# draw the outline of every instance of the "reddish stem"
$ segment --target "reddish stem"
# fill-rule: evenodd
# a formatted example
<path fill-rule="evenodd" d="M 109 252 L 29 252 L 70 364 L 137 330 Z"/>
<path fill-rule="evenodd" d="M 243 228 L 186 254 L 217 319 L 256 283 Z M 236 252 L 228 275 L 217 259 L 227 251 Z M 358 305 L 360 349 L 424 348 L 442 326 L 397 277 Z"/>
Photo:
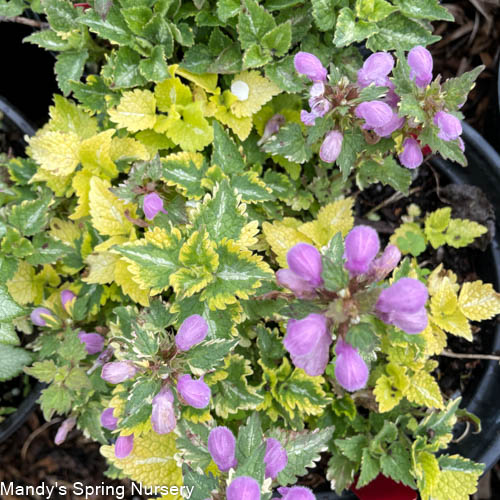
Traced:
<path fill-rule="evenodd" d="M 84 11 L 85 10 L 91 8 L 91 5 L 88 3 L 76 3 L 72 5 L 76 8 L 78 7 L 82 7 Z"/>

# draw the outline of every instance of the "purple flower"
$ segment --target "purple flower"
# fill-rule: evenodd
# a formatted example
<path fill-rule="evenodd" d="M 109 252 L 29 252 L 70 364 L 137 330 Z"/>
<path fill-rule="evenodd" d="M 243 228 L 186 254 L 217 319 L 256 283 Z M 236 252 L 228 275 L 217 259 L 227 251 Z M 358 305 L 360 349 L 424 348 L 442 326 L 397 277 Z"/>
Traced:
<path fill-rule="evenodd" d="M 221 472 L 225 472 L 232 468 L 236 467 L 237 463 L 237 460 L 235 455 L 236 441 L 231 431 L 227 427 L 219 426 L 210 431 L 208 439 L 208 450 L 212 458 Z"/>
<path fill-rule="evenodd" d="M 341 386 L 348 391 L 352 392 L 364 388 L 367 382 L 369 373 L 367 365 L 356 349 L 341 338 L 337 340 L 335 351 L 337 355 L 335 366 L 335 377 Z"/>
<path fill-rule="evenodd" d="M 84 343 L 88 354 L 93 355 L 91 354 L 96 354 L 102 351 L 104 346 L 104 338 L 100 335 L 96 333 L 87 333 L 84 331 L 79 331 L 78 337 L 81 343 Z"/>
<path fill-rule="evenodd" d="M 188 405 L 199 409 L 207 407 L 210 401 L 211 391 L 208 385 L 202 380 L 192 379 L 191 375 L 182 375 L 177 382 L 177 390 Z"/>
<path fill-rule="evenodd" d="M 398 264 L 401 258 L 401 253 L 399 249 L 394 245 L 388 245 L 381 256 L 373 261 L 370 266 L 369 273 L 373 281 L 379 281 L 387 276 Z"/>
<path fill-rule="evenodd" d="M 458 138 L 458 143 L 459 147 L 463 153 L 465 150 L 465 145 L 461 137 Z"/>
<path fill-rule="evenodd" d="M 357 117 L 365 120 L 364 129 L 373 129 L 387 125 L 393 118 L 394 113 L 390 106 L 384 102 L 378 101 L 370 101 L 368 102 L 363 102 L 358 105 L 355 110 L 355 114 Z"/>
<path fill-rule="evenodd" d="M 391 324 L 410 334 L 417 334 L 424 330 L 427 326 L 428 321 L 427 314 L 425 307 L 428 297 L 427 287 L 418 280 L 411 278 L 402 278 L 381 292 L 375 306 L 376 312 L 379 318 L 387 324 Z"/>
<path fill-rule="evenodd" d="M 315 287 L 289 269 L 281 269 L 276 272 L 276 277 L 278 285 L 287 288 L 293 292 L 298 298 L 312 298 L 315 294 Z"/>
<path fill-rule="evenodd" d="M 410 79 L 415 81 L 416 85 L 421 88 L 425 88 L 432 80 L 433 61 L 431 53 L 423 46 L 415 46 L 408 54 L 408 63 L 410 67 Z"/>
<path fill-rule="evenodd" d="M 287 252 L 287 262 L 290 270 L 313 286 L 317 287 L 323 284 L 323 281 L 321 277 L 322 269 L 321 255 L 315 247 L 306 243 L 298 243 Z"/>
<path fill-rule="evenodd" d="M 439 138 L 445 141 L 451 141 L 456 139 L 460 136 L 462 132 L 462 128 L 460 120 L 453 115 L 442 111 L 440 111 L 435 114 L 434 119 L 434 123 L 440 128 L 438 135 Z"/>
<path fill-rule="evenodd" d="M 299 486 L 295 486 L 290 488 L 288 487 L 282 487 L 278 488 L 279 493 L 283 496 L 281 500 L 315 500 L 315 496 L 309 488 Z"/>
<path fill-rule="evenodd" d="M 314 82 L 310 89 L 309 94 L 311 98 L 323 96 L 325 91 L 325 86 L 323 81 Z"/>
<path fill-rule="evenodd" d="M 374 128 L 375 133 L 381 137 L 388 137 L 395 131 L 403 127 L 405 121 L 405 117 L 399 117 L 397 113 L 394 111 L 390 120 L 386 125 L 379 127 Z"/>
<path fill-rule="evenodd" d="M 286 466 L 288 462 L 288 459 L 286 451 L 278 440 L 269 437 L 266 441 L 266 450 L 264 458 L 264 461 L 266 465 L 265 470 L 265 476 L 269 478 L 275 479 L 278 475 Z"/>
<path fill-rule="evenodd" d="M 115 408 L 109 407 L 102 412 L 100 418 L 101 426 L 111 431 L 116 429 L 118 420 L 113 414 Z"/>
<path fill-rule="evenodd" d="M 273 135 L 277 133 L 286 120 L 283 115 L 278 113 L 272 116 L 267 122 L 264 129 L 263 134 L 261 138 L 257 143 L 257 145 L 261 145 L 265 142 Z"/>
<path fill-rule="evenodd" d="M 42 307 L 38 307 L 33 310 L 30 316 L 32 323 L 37 326 L 45 326 L 47 325 L 46 320 L 42 317 L 44 316 L 48 316 L 52 319 L 54 319 L 54 317 L 51 311 L 46 308 Z"/>
<path fill-rule="evenodd" d="M 377 86 L 387 86 L 388 76 L 391 72 L 394 66 L 394 60 L 391 54 L 384 52 L 378 52 L 369 56 L 365 61 L 362 68 L 358 72 L 358 85 L 362 88 L 366 87 L 373 83 Z"/>
<path fill-rule="evenodd" d="M 68 309 L 69 308 L 73 305 L 73 302 L 76 298 L 76 296 L 72 291 L 68 290 L 62 290 L 60 294 L 61 301 L 63 309 L 67 312 L 69 312 Z"/>
<path fill-rule="evenodd" d="M 294 62 L 295 68 L 297 72 L 306 76 L 313 81 L 326 81 L 327 72 L 326 68 L 324 68 L 321 62 L 315 55 L 305 52 L 298 52 L 294 58 Z"/>
<path fill-rule="evenodd" d="M 315 119 L 318 117 L 311 112 L 307 112 L 306 110 L 301 110 L 300 114 L 300 118 L 303 124 L 307 126 L 313 126 L 315 123 Z"/>
<path fill-rule="evenodd" d="M 153 192 L 146 195 L 143 200 L 143 210 L 145 215 L 148 220 L 153 220 L 159 212 L 167 213 L 163 207 L 163 201 L 161 197 L 157 193 Z"/>
<path fill-rule="evenodd" d="M 261 496 L 260 491 L 260 487 L 258 483 L 254 478 L 247 476 L 241 476 L 235 478 L 228 487 L 226 491 L 226 496 L 227 500 L 260 500 Z"/>
<path fill-rule="evenodd" d="M 176 426 L 176 418 L 173 404 L 174 402 L 174 397 L 170 387 L 163 387 L 157 395 L 152 399 L 152 411 L 151 422 L 153 430 L 158 434 L 167 434 L 173 431 Z"/>
<path fill-rule="evenodd" d="M 343 139 L 343 134 L 336 130 L 334 130 L 327 133 L 320 148 L 319 157 L 320 155 L 321 160 L 327 163 L 334 163 L 338 157 L 341 151 Z"/>
<path fill-rule="evenodd" d="M 295 367 L 302 368 L 308 375 L 315 376 L 323 374 L 329 359 L 329 348 L 332 342 L 332 339 L 327 327 L 327 322 L 325 317 L 321 315 L 312 313 L 300 320 L 290 319 L 287 324 L 287 333 L 283 341 L 285 347 L 290 354 Z"/>
<path fill-rule="evenodd" d="M 344 256 L 346 259 L 345 268 L 349 270 L 352 276 L 366 273 L 369 269 L 370 265 L 380 249 L 380 244 L 377 232 L 372 227 L 360 225 L 354 228 L 349 232 L 345 239 L 345 251 Z"/>
<path fill-rule="evenodd" d="M 116 441 L 115 446 L 115 457 L 119 459 L 123 459 L 130 455 L 133 449 L 134 439 L 134 434 L 126 436 L 119 436 Z"/>
<path fill-rule="evenodd" d="M 406 138 L 403 143 L 403 151 L 398 157 L 402 165 L 409 169 L 413 169 L 421 165 L 423 161 L 423 155 L 419 144 L 416 139 L 412 138 Z"/>
<path fill-rule="evenodd" d="M 309 126 L 314 125 L 315 119 L 319 117 L 323 117 L 331 108 L 331 104 L 329 100 L 324 97 L 325 96 L 320 95 L 320 96 L 311 97 L 309 100 L 309 104 L 311 108 L 311 113 L 304 110 L 301 111 L 301 120 L 305 125 Z"/>
<path fill-rule="evenodd" d="M 109 362 L 104 365 L 102 369 L 101 378 L 108 382 L 113 384 L 117 384 L 122 382 L 135 376 L 138 370 L 136 366 L 132 362 L 128 361 L 120 361 L 116 362 Z"/>
<path fill-rule="evenodd" d="M 186 351 L 206 338 L 208 331 L 208 325 L 204 318 L 197 313 L 186 318 L 181 325 L 175 337 L 175 341 L 177 348 L 181 351 Z"/>
<path fill-rule="evenodd" d="M 63 422 L 59 427 L 55 437 L 54 442 L 57 446 L 58 445 L 62 444 L 65 440 L 68 434 L 74 427 L 76 423 L 76 418 L 70 417 L 63 421 Z"/>

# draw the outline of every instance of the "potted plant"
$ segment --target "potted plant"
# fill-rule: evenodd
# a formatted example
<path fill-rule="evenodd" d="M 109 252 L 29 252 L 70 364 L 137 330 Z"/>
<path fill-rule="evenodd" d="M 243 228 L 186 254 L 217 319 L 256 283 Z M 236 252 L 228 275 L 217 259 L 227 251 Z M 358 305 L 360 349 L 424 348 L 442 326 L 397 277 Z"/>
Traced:
<path fill-rule="evenodd" d="M 26 247 L 23 256 L 4 251 L 17 262 L 6 283 L 11 300 L 31 309 L 30 319 L 43 333 L 30 345 L 38 359 L 25 371 L 48 385 L 39 399 L 45 416 L 66 415 L 55 437 L 59 444 L 75 425 L 98 442 L 111 465 L 110 474 L 130 476 L 142 493 L 204 498 L 270 499 L 276 489 L 286 500 L 313 498 L 311 490 L 297 481 L 323 457 L 329 457 L 320 470 L 338 494 L 350 487 L 361 499 L 386 481 L 396 482 L 409 498 L 464 499 L 474 492 L 483 466 L 447 450 L 456 422 L 475 418 L 459 408 L 460 400 L 444 397 L 433 373 L 449 335 L 473 340 L 471 321 L 487 320 L 500 312 L 500 298 L 491 285 L 477 279 L 467 281 L 442 265 L 429 267 L 440 247 L 464 248 L 489 231 L 485 225 L 454 215 L 449 207 L 409 207 L 390 241 L 376 233 L 374 216 L 355 225 L 361 207 L 352 194 L 386 185 L 408 197 L 424 157 L 431 152 L 465 165 L 459 110 L 482 68 L 444 82 L 432 75 L 432 57 L 424 46 L 438 39 L 428 31 L 428 21 L 451 17 L 436 1 L 422 9 L 411 2 L 356 2 L 355 7 L 315 1 L 173 2 L 93 2 L 75 5 L 64 0 L 41 2 L 51 29 L 29 35 L 28 41 L 58 52 L 55 68 L 63 96 L 55 95 L 48 123 L 30 139 L 24 169 L 31 174 L 17 181 L 27 199 L 5 205 L 4 218 L 16 248 Z M 364 62 L 354 44 L 364 41 L 372 53 Z M 17 159 L 6 164 L 11 177 L 15 177 Z"/>

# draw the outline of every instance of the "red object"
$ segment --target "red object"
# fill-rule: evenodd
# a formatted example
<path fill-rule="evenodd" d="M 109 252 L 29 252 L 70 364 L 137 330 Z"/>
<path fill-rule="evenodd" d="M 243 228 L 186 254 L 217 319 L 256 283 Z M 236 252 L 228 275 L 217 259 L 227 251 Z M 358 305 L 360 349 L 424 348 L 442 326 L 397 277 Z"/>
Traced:
<path fill-rule="evenodd" d="M 357 495 L 360 500 L 417 500 L 417 492 L 411 488 L 379 474 L 374 480 L 367 485 L 359 489 L 352 485 L 350 489 Z"/>
<path fill-rule="evenodd" d="M 76 9 L 76 7 L 81 7 L 85 10 L 91 7 L 89 3 L 76 3 L 73 5 Z"/>
<path fill-rule="evenodd" d="M 421 149 L 423 155 L 426 156 L 432 153 L 432 152 L 431 148 L 427 145 L 424 145 Z M 421 144 L 416 133 L 410 133 L 410 136 L 417 140 L 419 143 L 420 144 Z"/>

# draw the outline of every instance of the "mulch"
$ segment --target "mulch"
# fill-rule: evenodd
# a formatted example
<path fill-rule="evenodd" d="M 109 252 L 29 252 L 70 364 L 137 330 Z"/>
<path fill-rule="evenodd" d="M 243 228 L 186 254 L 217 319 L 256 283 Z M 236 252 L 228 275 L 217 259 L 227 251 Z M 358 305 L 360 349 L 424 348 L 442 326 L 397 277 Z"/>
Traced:
<path fill-rule="evenodd" d="M 435 73 L 447 78 L 467 71 L 480 64 L 485 64 L 485 70 L 480 76 L 476 86 L 462 110 L 468 122 L 488 139 L 495 148 L 500 151 L 500 116 L 498 98 L 498 65 L 500 57 L 500 0 L 462 0 L 454 2 L 443 2 L 455 16 L 456 23 L 434 22 L 435 32 L 444 38 L 432 47 Z M 63 445 L 55 446 L 53 440 L 60 421 L 45 422 L 40 412 L 36 410 L 19 430 L 5 442 L 0 444 L 0 482 L 7 484 L 12 481 L 17 485 L 59 484 L 67 487 L 67 495 L 52 495 L 55 500 L 76 498 L 70 488 L 76 481 L 89 486 L 110 485 L 125 485 L 125 491 L 130 492 L 130 482 L 112 481 L 104 476 L 107 465 L 99 452 L 99 445 L 88 440 L 77 431 L 72 431 Z M 500 464 L 481 479 L 479 491 L 472 500 L 491 500 L 500 499 Z M 29 500 L 47 498 L 39 496 L 12 496 L 0 494 L 2 500 L 24 499 Z M 106 500 L 117 497 L 100 493 L 89 498 Z M 450 366 L 450 372 L 460 373 L 461 369 L 456 363 Z"/>

